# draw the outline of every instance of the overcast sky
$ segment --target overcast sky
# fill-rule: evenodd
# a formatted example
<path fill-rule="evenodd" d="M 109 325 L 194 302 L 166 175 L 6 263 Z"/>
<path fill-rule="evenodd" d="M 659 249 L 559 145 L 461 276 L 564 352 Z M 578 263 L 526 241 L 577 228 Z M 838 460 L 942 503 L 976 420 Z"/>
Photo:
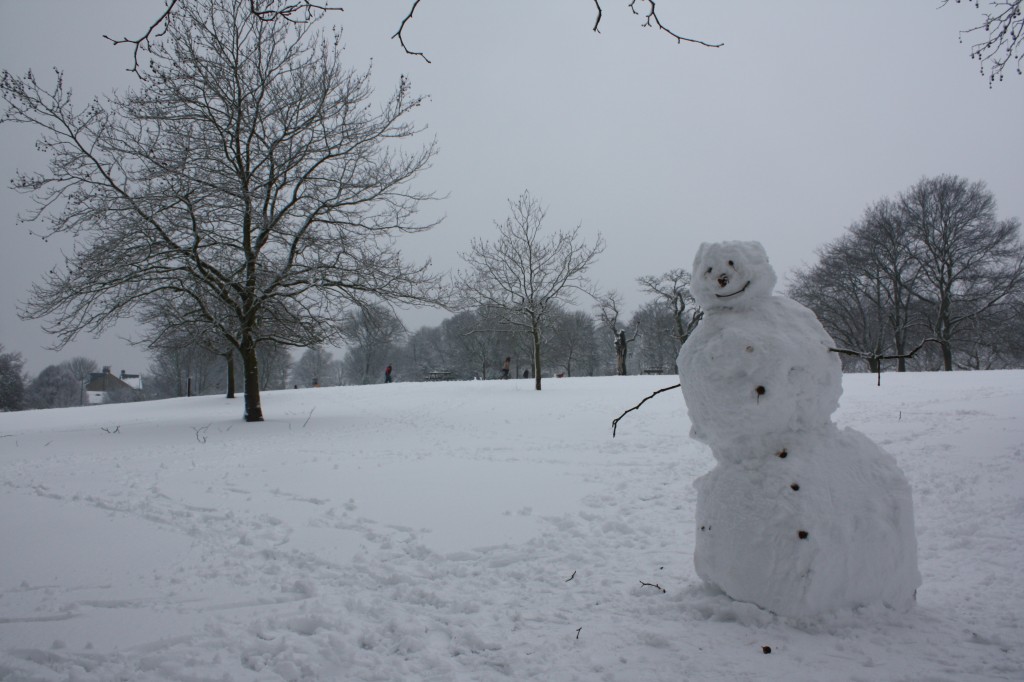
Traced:
<path fill-rule="evenodd" d="M 635 278 L 690 265 L 700 241 L 755 238 L 764 244 L 784 286 L 790 270 L 813 261 L 815 249 L 840 235 L 874 201 L 897 194 L 923 177 L 946 173 L 986 182 L 998 201 L 1000 217 L 1024 217 L 1024 78 L 1013 73 L 991 90 L 957 33 L 976 24 L 980 15 L 970 2 L 939 9 L 940 0 L 776 1 L 663 0 L 657 4 L 662 21 L 678 33 L 726 45 L 717 49 L 677 43 L 667 35 L 642 27 L 625 0 L 605 0 L 600 35 L 591 30 L 596 14 L 591 0 L 477 2 L 423 0 L 405 34 L 412 49 L 425 51 L 432 63 L 406 55 L 391 38 L 412 0 L 353 2 L 328 19 L 344 26 L 347 60 L 355 67 L 373 62 L 377 91 L 386 96 L 403 72 L 429 101 L 414 118 L 439 142 L 440 154 L 416 187 L 448 196 L 425 209 L 425 218 L 443 214 L 446 220 L 432 232 L 403 238 L 404 252 L 413 260 L 431 259 L 439 270 L 457 269 L 471 237 L 494 238 L 494 223 L 507 217 L 507 200 L 528 189 L 547 206 L 549 231 L 582 225 L 587 239 L 603 233 L 608 246 L 592 274 L 602 289 L 622 292 L 629 314 L 644 301 Z M 102 34 L 139 36 L 163 8 L 162 0 L 0 0 L 0 66 L 18 74 L 31 67 L 41 76 L 57 65 L 81 98 L 132 85 L 130 49 L 110 46 Z M 134 334 L 130 321 L 98 340 L 83 339 L 59 354 L 42 349 L 51 343 L 36 321 L 19 321 L 15 305 L 70 244 L 43 243 L 15 219 L 27 200 L 5 188 L 14 171 L 42 168 L 46 158 L 33 150 L 34 129 L 0 126 L 0 231 L 0 345 L 24 355 L 30 373 L 77 354 L 132 372 L 144 372 L 149 360 L 117 338 Z M 439 323 L 444 314 L 419 311 L 405 316 L 409 327 Z"/>

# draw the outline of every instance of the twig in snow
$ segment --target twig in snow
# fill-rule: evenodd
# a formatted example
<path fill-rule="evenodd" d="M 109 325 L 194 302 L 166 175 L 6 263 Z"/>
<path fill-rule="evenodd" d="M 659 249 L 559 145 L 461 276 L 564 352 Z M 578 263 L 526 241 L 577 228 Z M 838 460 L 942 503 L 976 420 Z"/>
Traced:
<path fill-rule="evenodd" d="M 627 414 L 632 411 L 638 410 L 646 401 L 661 393 L 676 389 L 681 387 L 681 384 L 678 384 L 658 390 L 645 398 L 636 405 L 628 409 L 617 418 L 612 421 L 613 433 L 613 439 L 615 436 L 618 422 Z"/>
<path fill-rule="evenodd" d="M 640 582 L 641 586 L 653 587 L 659 590 L 663 593 L 667 593 L 667 591 L 657 583 L 648 583 L 641 580 Z"/>
<path fill-rule="evenodd" d="M 582 631 L 582 626 L 576 630 L 576 639 L 578 640 L 580 635 L 581 629 Z"/>
<path fill-rule="evenodd" d="M 312 415 L 315 410 L 315 405 L 310 411 L 310 412 L 303 424 L 302 427 L 303 429 L 307 425 Z"/>
<path fill-rule="evenodd" d="M 210 425 L 211 424 L 201 427 L 192 427 L 196 437 L 197 441 L 202 443 L 206 443 L 207 439 L 206 432 Z"/>
<path fill-rule="evenodd" d="M 109 434 L 115 434 L 119 433 L 119 429 L 120 429 L 119 425 L 112 430 L 105 427 L 100 427 L 103 431 Z"/>
<path fill-rule="evenodd" d="M 572 581 L 576 574 L 576 571 L 574 570 L 571 576 L 563 582 L 567 582 Z"/>

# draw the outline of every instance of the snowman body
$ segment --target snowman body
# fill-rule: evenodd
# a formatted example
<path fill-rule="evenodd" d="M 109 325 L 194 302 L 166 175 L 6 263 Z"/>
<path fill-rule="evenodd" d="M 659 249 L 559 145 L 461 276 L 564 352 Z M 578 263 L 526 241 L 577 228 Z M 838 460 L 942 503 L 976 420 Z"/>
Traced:
<path fill-rule="evenodd" d="M 680 378 L 692 426 L 691 436 L 711 446 L 716 468 L 695 482 L 697 490 L 695 566 L 699 577 L 733 597 L 786 616 L 806 616 L 879 602 L 897 609 L 909 608 L 920 583 L 910 487 L 893 458 L 860 432 L 839 429 L 831 419 L 841 395 L 841 368 L 830 338 L 811 311 L 789 299 L 772 294 L 776 277 L 760 244 L 751 241 L 702 245 L 695 259 L 691 289 L 705 316 L 678 356 Z"/>

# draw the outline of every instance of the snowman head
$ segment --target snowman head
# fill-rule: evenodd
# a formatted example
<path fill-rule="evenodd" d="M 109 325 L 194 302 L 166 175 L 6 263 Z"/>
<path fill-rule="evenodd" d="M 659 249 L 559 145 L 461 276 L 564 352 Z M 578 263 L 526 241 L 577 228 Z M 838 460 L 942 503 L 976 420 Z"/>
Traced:
<path fill-rule="evenodd" d="M 749 308 L 771 296 L 777 277 L 769 262 L 763 246 L 758 242 L 729 241 L 716 243 L 703 243 L 699 248 L 694 261 L 691 285 L 691 292 L 698 304 L 705 310 L 728 308 L 733 309 Z"/>

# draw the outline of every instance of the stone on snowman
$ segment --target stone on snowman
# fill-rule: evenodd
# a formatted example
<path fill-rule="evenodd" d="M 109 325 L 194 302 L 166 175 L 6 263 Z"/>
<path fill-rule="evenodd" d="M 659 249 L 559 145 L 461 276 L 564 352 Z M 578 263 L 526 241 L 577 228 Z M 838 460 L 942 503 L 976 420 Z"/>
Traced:
<path fill-rule="evenodd" d="M 754 242 L 702 243 L 694 261 L 691 292 L 704 311 L 703 320 L 679 352 L 678 365 L 682 389 L 692 425 L 691 436 L 709 445 L 717 462 L 714 469 L 694 482 L 697 490 L 695 565 L 698 576 L 735 600 L 749 602 L 780 615 L 801 617 L 877 603 L 904 611 L 912 606 L 920 582 L 910 485 L 893 458 L 860 432 L 840 428 L 831 420 L 841 394 L 841 366 L 831 338 L 811 311 L 791 299 L 772 294 L 777 278 L 760 243 Z"/>

